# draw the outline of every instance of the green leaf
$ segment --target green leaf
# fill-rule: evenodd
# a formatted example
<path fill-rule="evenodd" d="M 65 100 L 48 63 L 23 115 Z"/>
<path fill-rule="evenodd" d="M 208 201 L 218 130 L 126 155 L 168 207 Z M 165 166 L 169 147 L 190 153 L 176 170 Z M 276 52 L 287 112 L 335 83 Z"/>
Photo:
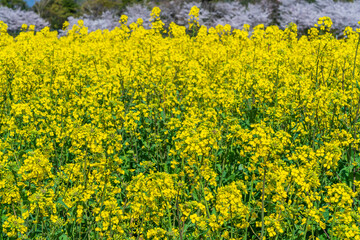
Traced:
<path fill-rule="evenodd" d="M 24 151 L 27 153 L 32 152 L 34 152 L 33 149 L 29 149 Z"/>
<path fill-rule="evenodd" d="M 216 164 L 216 166 L 219 172 L 221 173 L 221 164 Z"/>
<path fill-rule="evenodd" d="M 356 86 L 360 91 L 360 87 L 358 81 L 356 79 Z"/>
<path fill-rule="evenodd" d="M 62 240 L 68 240 L 69 239 L 67 235 L 66 234 L 62 234 L 59 239 Z"/>
<path fill-rule="evenodd" d="M 63 201 L 62 199 L 59 199 L 57 202 L 64 206 L 66 209 L 70 209 Z"/>
<path fill-rule="evenodd" d="M 184 232 L 186 232 L 189 227 L 193 227 L 196 225 L 190 221 L 189 224 L 185 224 L 184 227 L 183 233 Z"/>
<path fill-rule="evenodd" d="M 224 180 L 227 174 L 227 171 L 224 170 L 222 174 L 222 177 Z"/>
<path fill-rule="evenodd" d="M 244 170 L 243 164 L 240 164 L 238 168 L 239 172 L 240 171 Z"/>
<path fill-rule="evenodd" d="M 329 219 L 330 214 L 329 213 L 329 209 L 325 209 L 327 210 L 323 213 L 323 215 L 326 221 L 330 220 Z"/>

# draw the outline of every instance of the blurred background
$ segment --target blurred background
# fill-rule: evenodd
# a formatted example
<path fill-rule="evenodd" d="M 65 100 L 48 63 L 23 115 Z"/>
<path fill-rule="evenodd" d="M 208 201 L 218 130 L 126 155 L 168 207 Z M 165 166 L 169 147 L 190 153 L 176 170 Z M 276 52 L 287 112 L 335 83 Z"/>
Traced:
<path fill-rule="evenodd" d="M 196 1 L 176 0 L 169 1 L 159 0 L 155 1 L 145 0 L 0 0 L 0 20 L 8 24 L 8 32 L 16 36 L 20 31 L 22 24 L 35 25 L 37 32 L 48 25 L 51 30 L 58 30 L 59 34 L 66 34 L 61 29 L 65 21 L 69 21 L 71 28 L 81 18 L 90 32 L 99 29 L 107 29 L 111 30 L 120 25 L 118 21 L 122 14 L 129 16 L 129 23 L 133 22 L 140 18 L 144 19 L 144 27 L 149 28 L 150 13 L 153 7 L 158 6 L 162 10 L 161 19 L 168 25 L 171 21 L 181 25 L 187 25 L 188 14 L 191 7 L 195 5 L 200 8 L 200 24 L 210 27 L 214 27 L 219 24 L 223 25 L 229 24 L 234 28 L 242 28 L 245 23 L 253 27 L 259 24 L 270 25 L 276 25 L 283 29 L 292 22 L 297 24 L 300 34 L 304 33 L 317 22 L 318 17 L 329 16 L 333 22 L 333 33 L 340 37 L 345 26 L 360 27 L 357 23 L 360 21 L 360 0 L 234 0 L 200 0 Z"/>

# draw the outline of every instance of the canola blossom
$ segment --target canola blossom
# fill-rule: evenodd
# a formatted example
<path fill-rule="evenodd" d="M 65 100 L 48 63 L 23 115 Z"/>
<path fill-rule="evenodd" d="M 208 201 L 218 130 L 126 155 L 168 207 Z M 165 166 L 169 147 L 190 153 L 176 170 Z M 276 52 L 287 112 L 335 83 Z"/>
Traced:
<path fill-rule="evenodd" d="M 116 29 L 89 33 L 81 20 L 61 38 L 47 28 L 35 33 L 34 26 L 23 25 L 21 34 L 14 38 L 8 35 L 6 25 L 0 21 L 0 187 L 1 235 L 3 239 L 360 239 L 360 178 L 359 174 L 360 164 L 360 85 L 359 29 L 345 28 L 343 39 L 335 39 L 331 33 L 331 18 L 322 17 L 306 36 L 298 37 L 296 24 L 290 24 L 284 31 L 275 26 L 255 25 L 250 35 L 250 26 L 246 25 L 240 30 L 227 25 L 210 28 L 198 24 L 199 9 L 195 7 L 190 10 L 188 28 L 172 23 L 165 29 L 158 7 L 153 9 L 150 29 L 144 29 L 142 18 L 128 26 L 128 16 L 122 16 Z"/>

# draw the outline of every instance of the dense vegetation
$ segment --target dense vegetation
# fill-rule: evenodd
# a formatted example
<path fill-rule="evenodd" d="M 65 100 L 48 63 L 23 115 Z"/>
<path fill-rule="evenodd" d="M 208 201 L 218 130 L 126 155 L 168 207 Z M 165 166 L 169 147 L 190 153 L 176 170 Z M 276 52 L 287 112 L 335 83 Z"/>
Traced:
<path fill-rule="evenodd" d="M 19 8 L 31 10 L 35 11 L 42 18 L 49 22 L 52 30 L 61 29 L 63 24 L 70 16 L 75 17 L 79 17 L 85 14 L 91 15 L 93 17 L 99 17 L 103 13 L 110 10 L 120 15 L 124 10 L 126 6 L 133 4 L 140 3 L 144 4 L 150 1 L 138 0 L 42 0 L 36 1 L 35 5 L 31 7 L 28 6 L 24 0 L 0 0 L 0 6 L 3 6 L 15 9 Z M 278 15 L 280 0 L 265 0 L 267 3 L 267 7 L 271 12 L 271 24 L 279 24 L 279 17 Z M 209 8 L 212 3 L 219 2 L 219 0 L 200 0 L 202 7 Z M 245 6 L 252 4 L 261 2 L 261 0 L 239 0 L 239 2 Z M 169 1 L 161 0 L 152 0 L 152 2 L 159 4 Z M 355 0 L 335 0 L 333 1 L 352 2 Z M 187 0 L 174 0 L 179 4 Z M 306 2 L 317 2 L 314 0 L 303 0 Z M 228 0 L 224 2 L 233 2 Z"/>
<path fill-rule="evenodd" d="M 61 39 L 47 28 L 35 33 L 34 26 L 24 26 L 22 31 L 15 39 L 7 34 L 5 24 L 1 22 L 0 45 L 0 214 L 1 239 L 262 239 L 360 239 L 359 220 L 360 167 L 359 144 L 360 88 L 359 29 L 345 28 L 345 39 L 335 39 L 329 32 L 332 24 L 329 18 L 321 18 L 307 36 L 297 37 L 297 27 L 294 23 L 282 31 L 278 27 L 257 25 L 249 39 L 248 24 L 241 30 L 232 30 L 230 25 L 208 28 L 197 23 L 199 8 L 192 7 L 188 28 L 172 23 L 168 31 L 164 30 L 159 8 L 154 8 L 151 16 L 152 28 L 147 30 L 142 27 L 142 20 L 127 26 L 127 16 L 121 16 L 121 26 L 111 31 L 98 31 L 88 34 L 82 20 Z"/>

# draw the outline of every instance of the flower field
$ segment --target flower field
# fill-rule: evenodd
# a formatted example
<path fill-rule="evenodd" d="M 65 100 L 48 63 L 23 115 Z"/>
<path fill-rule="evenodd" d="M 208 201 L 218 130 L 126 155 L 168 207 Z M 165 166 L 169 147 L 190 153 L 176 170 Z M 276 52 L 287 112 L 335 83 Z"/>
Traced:
<path fill-rule="evenodd" d="M 330 32 L 332 23 L 328 17 L 321 18 L 305 37 L 298 38 L 296 24 L 290 24 L 284 31 L 275 26 L 233 29 L 228 25 L 209 28 L 198 25 L 199 8 L 191 8 L 188 27 L 172 24 L 166 29 L 160 18 L 160 8 L 154 7 L 151 16 L 151 29 L 145 29 L 140 18 L 136 23 L 128 24 L 126 15 L 121 17 L 119 26 L 111 31 L 97 31 L 89 33 L 81 21 L 60 38 L 47 27 L 35 34 L 33 26 L 23 26 L 23 30 L 15 39 L 7 34 L 6 25 L 0 21 L 0 239 L 244 239 L 360 239 L 360 131 L 360 83 L 359 29 L 345 28 L 343 39 L 335 39 Z"/>

